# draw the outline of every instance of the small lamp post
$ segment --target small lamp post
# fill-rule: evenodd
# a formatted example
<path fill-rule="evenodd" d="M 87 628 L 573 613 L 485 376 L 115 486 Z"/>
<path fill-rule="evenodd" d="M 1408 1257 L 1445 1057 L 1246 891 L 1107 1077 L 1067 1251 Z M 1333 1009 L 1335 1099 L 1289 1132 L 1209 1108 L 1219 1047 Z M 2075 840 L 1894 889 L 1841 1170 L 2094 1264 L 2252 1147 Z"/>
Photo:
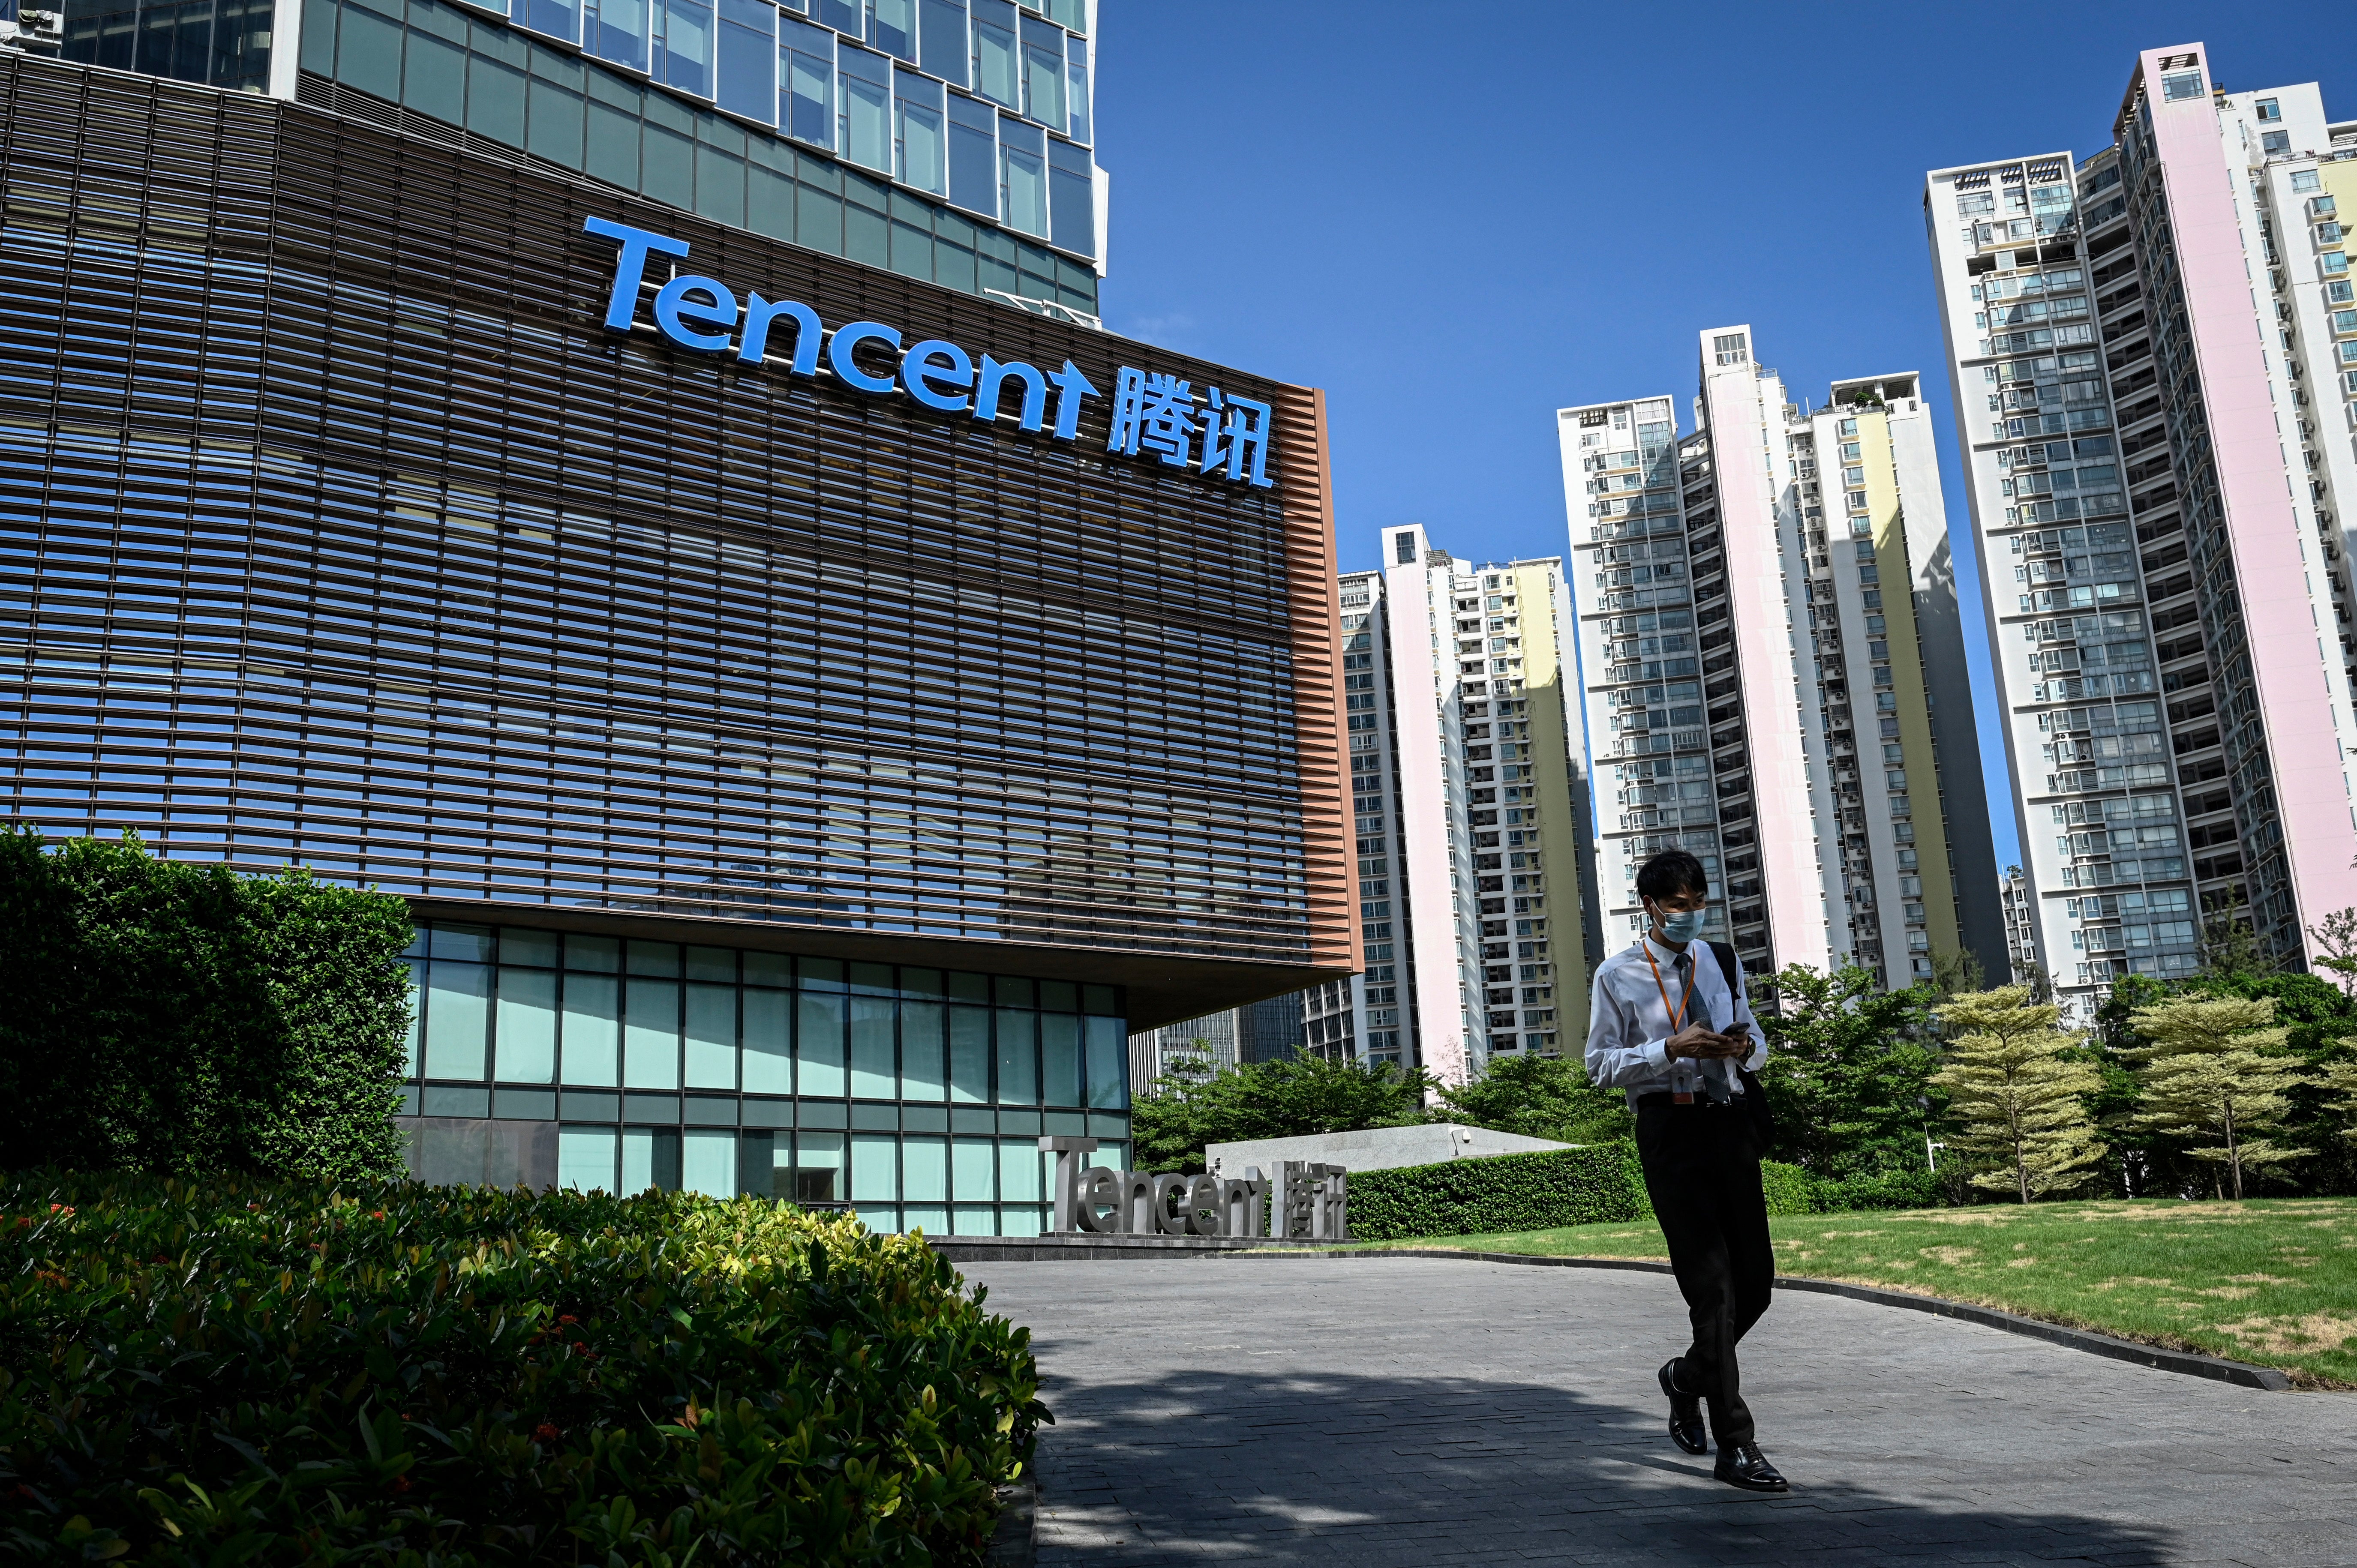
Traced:
<path fill-rule="evenodd" d="M 1928 1114 L 1930 1103 L 1927 1096 L 1918 1094 L 1916 1098 L 1926 1145 L 1927 1162 L 1931 1174 L 1936 1175 L 1936 1148 L 1944 1147 L 1944 1144 L 1935 1144 L 1930 1137 L 1928 1128 Z"/>

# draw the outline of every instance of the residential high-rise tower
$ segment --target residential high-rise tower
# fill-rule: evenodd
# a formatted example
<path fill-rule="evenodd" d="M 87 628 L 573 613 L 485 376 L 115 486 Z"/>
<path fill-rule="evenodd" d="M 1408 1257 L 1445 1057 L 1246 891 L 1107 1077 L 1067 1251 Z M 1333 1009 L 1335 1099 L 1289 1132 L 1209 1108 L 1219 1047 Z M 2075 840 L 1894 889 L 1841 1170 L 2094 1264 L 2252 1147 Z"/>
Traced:
<path fill-rule="evenodd" d="M 2036 940 L 2067 1004 L 2084 1008 L 2121 973 L 2185 974 L 2200 965 L 2204 920 L 2246 922 L 2266 951 L 2296 967 L 2314 946 L 2307 929 L 2357 900 L 2349 759 L 2357 734 L 2351 701 L 2349 503 L 2357 499 L 2357 319 L 2341 218 L 2357 189 L 2357 124 L 2329 124 L 2315 84 L 2227 93 L 2198 43 L 2140 54 L 2105 147 L 2079 163 L 2062 150 L 1932 172 L 1925 198 L 2017 800 Z"/>
<path fill-rule="evenodd" d="M 1971 950 L 1986 969 L 2002 972 L 2005 954 L 1933 443 L 1912 372 L 1837 381 L 1822 409 L 1792 402 L 1780 376 L 1756 362 L 1750 328 L 1738 325 L 1703 332 L 1696 432 L 1680 440 L 1667 396 L 1567 408 L 1559 415 L 1588 739 L 1598 797 L 1598 919 L 1616 946 L 1645 924 L 1633 880 L 1642 859 L 1670 846 L 1697 854 L 1714 879 L 1709 933 L 1734 943 L 1749 972 L 1856 961 L 1896 985 L 1932 976 L 1935 956 Z"/>

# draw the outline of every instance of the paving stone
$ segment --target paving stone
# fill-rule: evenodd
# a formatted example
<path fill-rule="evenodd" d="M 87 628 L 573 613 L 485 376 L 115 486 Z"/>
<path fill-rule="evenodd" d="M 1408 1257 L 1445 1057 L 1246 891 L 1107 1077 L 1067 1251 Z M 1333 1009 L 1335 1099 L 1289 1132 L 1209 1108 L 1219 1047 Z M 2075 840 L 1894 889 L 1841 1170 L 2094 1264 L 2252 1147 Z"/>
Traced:
<path fill-rule="evenodd" d="M 2261 1391 L 2135 1367 L 1974 1325 L 1812 1293 L 1783 1293 L 1744 1346 L 1744 1381 L 1766 1451 L 1795 1485 L 1790 1497 L 1757 1498 L 1724 1487 L 1670 1443 L 1653 1369 L 1682 1347 L 1683 1307 L 1667 1276 L 1410 1259 L 1371 1261 L 1228 1257 L 1183 1261 L 965 1263 L 996 1309 L 1031 1327 L 1055 1423 L 1040 1442 L 1039 1562 L 1047 1568 L 1196 1568 L 1230 1563 L 1396 1564 L 1491 1561 L 1594 1564 L 1993 1565 L 2353 1568 L 2357 1553 L 2357 1395 Z"/>

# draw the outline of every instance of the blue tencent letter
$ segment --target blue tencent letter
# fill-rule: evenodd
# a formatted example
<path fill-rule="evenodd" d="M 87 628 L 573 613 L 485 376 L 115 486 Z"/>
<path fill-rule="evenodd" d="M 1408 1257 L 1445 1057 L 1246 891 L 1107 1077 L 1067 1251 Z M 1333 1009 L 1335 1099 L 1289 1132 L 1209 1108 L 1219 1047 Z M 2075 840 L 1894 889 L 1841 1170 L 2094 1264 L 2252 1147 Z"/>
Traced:
<path fill-rule="evenodd" d="M 1055 419 L 1051 433 L 1053 439 L 1070 441 L 1075 437 L 1081 403 L 1085 398 L 1099 395 L 1099 392 L 1068 358 L 1060 371 L 1052 373 L 1050 379 L 1057 387 Z"/>
<path fill-rule="evenodd" d="M 651 312 L 661 334 L 682 347 L 705 352 L 724 351 L 729 345 L 728 328 L 733 328 L 738 317 L 738 305 L 732 292 L 717 280 L 693 274 L 680 274 L 672 279 L 657 295 Z M 716 334 L 694 331 L 690 324 L 722 328 Z"/>
<path fill-rule="evenodd" d="M 828 345 L 828 361 L 845 384 L 871 393 L 888 393 L 895 390 L 898 383 L 891 376 L 875 376 L 858 368 L 854 360 L 857 344 L 870 340 L 881 341 L 897 350 L 901 347 L 901 334 L 896 329 L 872 320 L 850 323 L 834 331 Z"/>
<path fill-rule="evenodd" d="M 1036 368 L 1021 361 L 1001 363 L 986 353 L 981 362 L 980 381 L 972 416 L 978 421 L 996 422 L 1005 385 L 1009 380 L 1017 381 L 1022 389 L 1018 429 L 1036 433 L 1042 428 L 1046 394 L 1046 381 Z"/>
<path fill-rule="evenodd" d="M 737 356 L 741 363 L 759 364 L 764 360 L 770 326 L 778 316 L 788 317 L 796 326 L 791 371 L 801 376 L 815 375 L 822 335 L 821 320 L 812 308 L 797 301 L 767 302 L 757 291 L 748 296 Z"/>
<path fill-rule="evenodd" d="M 584 231 L 619 242 L 621 246 L 604 323 L 610 329 L 628 332 L 631 328 L 646 262 L 651 252 L 683 257 L 689 253 L 690 245 L 658 234 L 593 216 L 585 220 Z"/>
<path fill-rule="evenodd" d="M 962 412 L 968 408 L 971 401 L 965 392 L 974 384 L 974 367 L 969 356 L 961 348 L 945 340 L 929 338 L 908 349 L 901 365 L 901 382 L 919 404 L 944 412 Z"/>

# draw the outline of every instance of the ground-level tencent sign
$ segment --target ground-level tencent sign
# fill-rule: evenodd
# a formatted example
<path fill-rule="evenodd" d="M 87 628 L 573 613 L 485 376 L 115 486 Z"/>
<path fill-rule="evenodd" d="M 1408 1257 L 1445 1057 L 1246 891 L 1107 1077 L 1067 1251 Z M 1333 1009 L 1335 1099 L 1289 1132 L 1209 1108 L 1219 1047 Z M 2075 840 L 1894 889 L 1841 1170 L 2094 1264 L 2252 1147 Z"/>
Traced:
<path fill-rule="evenodd" d="M 817 377 L 823 366 L 843 386 L 875 396 L 906 396 L 927 409 L 995 424 L 1012 409 L 1017 428 L 1057 441 L 1075 441 L 1083 403 L 1103 395 L 1068 358 L 1054 372 L 983 354 L 978 360 L 957 344 L 936 338 L 906 344 L 899 328 L 877 321 L 856 321 L 827 330 L 811 306 L 792 300 L 771 302 L 754 291 L 742 299 L 719 279 L 682 272 L 660 287 L 651 306 L 654 328 L 669 342 L 695 352 L 732 356 L 743 365 L 777 367 L 791 376 Z M 1261 488 L 1273 486 L 1265 472 L 1272 414 L 1269 404 L 1211 388 L 1200 399 L 1188 381 L 1123 365 L 1115 373 L 1107 449 Z M 649 259 L 689 255 L 688 242 L 593 216 L 584 230 L 620 245 L 603 324 L 625 334 L 635 328 Z"/>
<path fill-rule="evenodd" d="M 1348 1240 L 1348 1181 L 1344 1166 L 1295 1161 L 1277 1163 L 1273 1179 L 1265 1179 L 1257 1167 L 1247 1167 L 1243 1177 L 1130 1171 L 1084 1165 L 1084 1156 L 1099 1146 L 1095 1138 L 1049 1134 L 1038 1139 L 1040 1149 L 1056 1155 L 1051 1229 L 1052 1232 L 1254 1238 Z"/>

